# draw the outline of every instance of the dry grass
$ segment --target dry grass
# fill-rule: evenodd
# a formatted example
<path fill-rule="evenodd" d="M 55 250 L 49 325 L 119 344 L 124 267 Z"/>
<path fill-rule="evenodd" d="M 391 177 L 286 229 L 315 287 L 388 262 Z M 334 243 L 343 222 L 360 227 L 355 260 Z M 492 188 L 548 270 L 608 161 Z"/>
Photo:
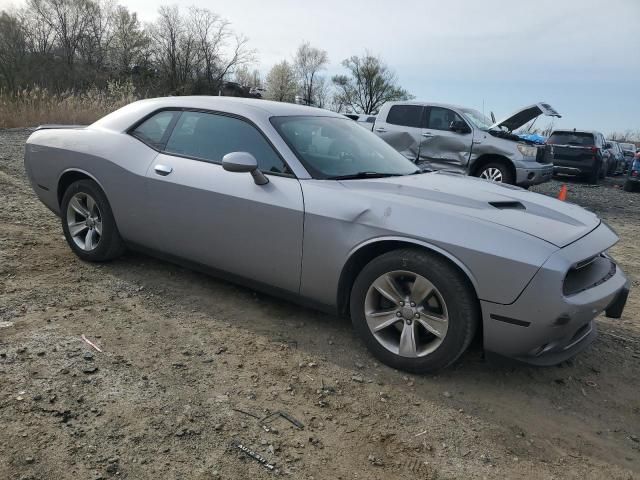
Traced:
<path fill-rule="evenodd" d="M 105 89 L 98 89 L 94 87 L 82 92 L 70 91 L 56 94 L 37 87 L 23 90 L 14 95 L 0 90 L 0 128 L 27 127 L 49 123 L 72 124 L 90 124 L 104 115 L 138 99 L 132 84 L 128 82 L 110 82 Z"/>

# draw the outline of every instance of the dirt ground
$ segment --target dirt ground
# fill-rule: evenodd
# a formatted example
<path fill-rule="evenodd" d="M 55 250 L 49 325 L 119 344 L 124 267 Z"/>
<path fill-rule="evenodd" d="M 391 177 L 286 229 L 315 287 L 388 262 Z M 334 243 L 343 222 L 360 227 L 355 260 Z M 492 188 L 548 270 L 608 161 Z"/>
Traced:
<path fill-rule="evenodd" d="M 131 252 L 114 263 L 99 265 L 83 263 L 66 246 L 58 219 L 39 203 L 24 176 L 22 157 L 27 131 L 3 131 L 0 140 L 0 478 L 23 479 L 238 479 L 282 476 L 298 479 L 640 479 L 640 194 L 623 192 L 615 180 L 597 188 L 570 182 L 568 198 L 599 213 L 622 237 L 612 252 L 632 281 L 632 292 L 622 320 L 598 319 L 600 336 L 588 350 L 558 367 L 540 368 L 484 361 L 479 347 L 472 348 L 453 367 L 437 375 L 417 376 L 395 371 L 376 362 L 353 334 L 350 323 Z M 230 445 L 235 438 L 276 466 L 272 471 Z M 299 430 L 283 417 L 264 424 L 257 419 L 281 409 L 305 425 Z M 556 195 L 561 183 L 555 181 L 533 190 Z M 95 351 L 81 339 L 83 334 L 103 350 Z"/>

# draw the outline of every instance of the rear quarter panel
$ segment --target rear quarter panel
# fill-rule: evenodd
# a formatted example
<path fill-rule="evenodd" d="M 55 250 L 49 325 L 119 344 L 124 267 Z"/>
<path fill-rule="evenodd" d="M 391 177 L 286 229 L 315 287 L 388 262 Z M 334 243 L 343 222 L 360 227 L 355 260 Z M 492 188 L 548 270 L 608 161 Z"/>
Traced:
<path fill-rule="evenodd" d="M 52 129 L 36 131 L 28 138 L 25 150 L 25 167 L 37 194 L 50 209 L 59 214 L 60 210 L 58 197 L 64 192 L 58 192 L 58 186 L 61 178 L 66 172 L 75 171 L 84 173 L 95 180 L 107 195 L 121 234 L 126 240 L 135 241 L 137 236 L 137 222 L 145 207 L 144 182 L 146 171 L 158 152 L 127 134 L 89 127 L 85 129 L 69 130 L 60 130 Z"/>

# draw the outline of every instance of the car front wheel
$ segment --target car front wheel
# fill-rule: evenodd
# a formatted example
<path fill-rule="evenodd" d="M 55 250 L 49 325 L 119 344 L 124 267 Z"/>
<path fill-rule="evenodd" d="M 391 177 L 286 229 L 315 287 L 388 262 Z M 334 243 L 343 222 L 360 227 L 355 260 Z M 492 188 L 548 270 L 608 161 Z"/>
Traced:
<path fill-rule="evenodd" d="M 478 177 L 498 183 L 514 184 L 515 179 L 512 173 L 506 165 L 502 163 L 497 162 L 493 162 L 481 167 L 477 174 Z"/>
<path fill-rule="evenodd" d="M 97 183 L 91 180 L 80 180 L 71 184 L 64 193 L 61 203 L 61 217 L 64 234 L 68 244 L 77 256 L 84 260 L 97 262 L 111 260 L 121 255 L 125 249 L 124 244 L 119 234 L 110 206 L 106 196 Z"/>
<path fill-rule="evenodd" d="M 401 249 L 384 254 L 368 263 L 355 280 L 351 295 L 350 309 L 353 326 L 376 358 L 391 367 L 418 373 L 423 373 L 445 368 L 456 360 L 466 350 L 474 335 L 480 317 L 477 299 L 474 290 L 462 272 L 438 255 L 416 249 Z"/>

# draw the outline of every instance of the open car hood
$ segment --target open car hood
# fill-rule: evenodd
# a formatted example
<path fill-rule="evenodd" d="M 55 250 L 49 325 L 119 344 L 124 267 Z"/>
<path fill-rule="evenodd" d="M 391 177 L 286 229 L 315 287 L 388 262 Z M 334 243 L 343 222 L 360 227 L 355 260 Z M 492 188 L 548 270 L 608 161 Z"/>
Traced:
<path fill-rule="evenodd" d="M 561 115 L 552 107 L 548 103 L 541 102 L 522 108 L 508 117 L 492 125 L 491 128 L 496 128 L 503 127 L 511 132 L 521 127 L 534 119 L 540 115 L 544 115 L 548 116 L 561 118 Z"/>

